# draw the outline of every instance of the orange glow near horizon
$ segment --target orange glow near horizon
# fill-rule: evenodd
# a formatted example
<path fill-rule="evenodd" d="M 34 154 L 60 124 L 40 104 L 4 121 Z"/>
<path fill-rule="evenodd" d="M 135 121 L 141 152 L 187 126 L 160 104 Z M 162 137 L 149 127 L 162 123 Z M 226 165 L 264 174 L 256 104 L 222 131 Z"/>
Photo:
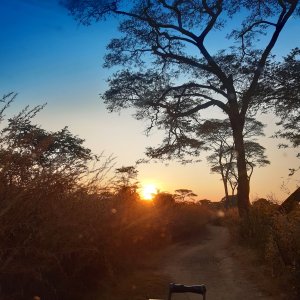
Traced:
<path fill-rule="evenodd" d="M 158 188 L 153 184 L 146 184 L 142 186 L 140 194 L 142 199 L 148 201 L 152 201 L 154 196 L 158 193 Z"/>

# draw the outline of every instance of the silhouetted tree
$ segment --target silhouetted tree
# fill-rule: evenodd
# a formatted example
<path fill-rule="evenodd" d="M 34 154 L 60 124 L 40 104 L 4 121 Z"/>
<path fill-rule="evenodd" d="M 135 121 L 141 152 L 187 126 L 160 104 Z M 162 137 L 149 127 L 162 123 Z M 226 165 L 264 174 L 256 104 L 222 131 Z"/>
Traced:
<path fill-rule="evenodd" d="M 193 198 L 197 196 L 192 190 L 188 189 L 179 189 L 175 190 L 174 198 L 177 200 L 178 200 L 183 202 L 187 200 L 194 200 Z"/>
<path fill-rule="evenodd" d="M 48 190 L 49 192 L 67 192 L 79 188 L 81 184 L 86 189 L 93 189 L 94 192 L 104 186 L 105 178 L 112 166 L 112 156 L 105 158 L 103 154 L 97 155 L 93 155 L 90 149 L 86 148 L 83 144 L 84 140 L 72 134 L 67 127 L 55 132 L 48 131 L 32 123 L 35 116 L 45 106 L 37 106 L 33 108 L 26 107 L 17 115 L 7 120 L 7 125 L 1 130 L 0 137 L 0 178 L 1 198 L 4 199 L 13 193 L 17 194 L 25 190 L 29 191 L 37 189 Z M 5 107 L 11 103 L 9 100 L 4 106 Z M 12 100 L 16 95 L 11 94 Z"/>
<path fill-rule="evenodd" d="M 111 40 L 105 62 L 105 67 L 122 66 L 123 70 L 116 72 L 109 80 L 109 88 L 103 96 L 109 110 L 114 111 L 130 107 L 136 108 L 136 118 L 151 120 L 147 130 L 157 127 L 166 131 L 167 135 L 160 147 L 148 151 L 148 155 L 155 157 L 159 156 L 182 155 L 183 151 L 191 146 L 193 151 L 196 145 L 201 149 L 202 143 L 187 133 L 186 129 L 199 119 L 199 113 L 208 108 L 217 108 L 229 117 L 237 154 L 239 212 L 241 216 L 248 215 L 249 201 L 249 187 L 243 133 L 246 116 L 250 109 L 258 109 L 265 99 L 257 94 L 269 68 L 270 54 L 276 43 L 281 32 L 292 15 L 299 15 L 299 0 L 243 1 L 232 0 L 198 1 L 169 1 L 165 0 L 135 1 L 130 2 L 119 0 L 64 0 L 63 2 L 77 20 L 84 24 L 103 19 L 111 14 L 123 17 L 119 27 L 122 36 Z M 229 36 L 240 45 L 218 51 L 210 51 L 205 42 L 209 34 L 224 28 L 226 21 L 233 19 L 236 26 Z M 264 44 L 255 42 L 264 33 Z M 243 18 L 240 27 L 237 18 Z"/>
<path fill-rule="evenodd" d="M 225 199 L 229 199 L 228 185 L 229 183 L 233 195 L 238 184 L 237 157 L 232 136 L 232 131 L 229 120 L 210 119 L 196 126 L 197 133 L 200 139 L 207 142 L 208 148 L 213 153 L 206 158 L 211 166 L 211 170 L 213 173 L 217 173 L 221 175 L 225 193 Z M 247 174 L 249 183 L 253 172 L 254 167 L 263 167 L 270 163 L 264 154 L 265 148 L 255 141 L 255 137 L 263 135 L 263 129 L 264 125 L 260 122 L 252 118 L 246 118 L 246 121 L 244 129 L 244 136 L 243 134 L 245 149 L 245 156 L 247 167 Z"/>
<path fill-rule="evenodd" d="M 208 145 L 208 149 L 214 152 L 206 158 L 211 166 L 211 172 L 217 173 L 221 175 L 225 193 L 226 198 L 228 198 L 228 182 L 230 182 L 230 171 L 233 167 L 234 161 L 234 146 L 232 140 L 232 132 L 229 120 L 224 120 L 212 119 L 206 121 L 198 126 L 196 128 L 199 138 L 206 141 Z"/>
<path fill-rule="evenodd" d="M 114 188 L 119 196 L 124 200 L 130 200 L 134 199 L 135 200 L 138 196 L 137 192 L 138 186 L 137 176 L 138 174 L 136 167 L 132 166 L 122 166 L 124 167 L 117 168 L 115 171 Z"/>
<path fill-rule="evenodd" d="M 159 192 L 154 196 L 153 201 L 154 205 L 160 207 L 168 207 L 174 204 L 175 202 L 174 196 L 172 194 L 164 192 Z"/>
<path fill-rule="evenodd" d="M 111 228 L 111 210 L 101 196 L 91 193 L 90 183 L 101 187 L 99 182 L 94 182 L 97 178 L 101 180 L 109 168 L 109 161 L 102 162 L 101 155 L 96 157 L 83 145 L 84 141 L 71 133 L 66 127 L 56 132 L 50 132 L 32 123 L 34 116 L 44 107 L 26 108 L 16 116 L 8 119 L 3 114 L 16 96 L 13 92 L 3 97 L 0 110 L 1 127 L 0 138 L 0 213 L 0 299 L 32 299 L 34 294 L 46 299 L 82 299 L 88 292 L 99 287 L 99 279 L 109 274 L 107 259 L 108 253 L 112 255 L 114 247 L 106 234 Z M 119 241 L 120 235 L 111 239 Z M 110 237 L 115 233 L 110 230 Z"/>
<path fill-rule="evenodd" d="M 32 119 L 43 107 L 39 106 L 32 109 L 26 108 L 16 116 L 8 120 L 8 124 L 2 131 L 2 142 L 0 150 L 1 154 L 0 167 L 1 178 L 6 181 L 8 187 L 16 186 L 21 187 L 27 187 L 38 179 L 39 184 L 43 183 L 49 187 L 53 184 L 64 184 L 64 189 L 70 184 L 74 184 L 79 180 L 81 176 L 86 175 L 88 168 L 88 162 L 92 160 L 92 156 L 91 151 L 82 145 L 84 140 L 77 137 L 70 133 L 66 127 L 59 131 L 55 132 L 49 132 L 31 123 Z"/>

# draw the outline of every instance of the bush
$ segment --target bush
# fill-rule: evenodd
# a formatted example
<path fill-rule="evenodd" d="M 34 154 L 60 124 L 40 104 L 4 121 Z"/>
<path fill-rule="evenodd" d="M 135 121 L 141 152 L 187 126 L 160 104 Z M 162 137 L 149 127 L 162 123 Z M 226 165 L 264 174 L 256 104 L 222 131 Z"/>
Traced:
<path fill-rule="evenodd" d="M 279 280 L 290 290 L 295 299 L 299 299 L 300 293 L 300 284 L 299 280 L 300 270 L 300 210 L 299 208 L 288 214 L 281 214 L 278 210 L 278 206 L 264 199 L 261 199 L 252 205 L 248 219 L 241 220 L 239 228 L 240 232 L 239 236 L 241 241 L 255 249 L 262 260 L 266 262 L 270 275 Z"/>
<path fill-rule="evenodd" d="M 169 225 L 170 235 L 175 242 L 179 241 L 183 241 L 203 234 L 203 232 L 205 229 L 205 225 L 209 221 L 211 214 L 210 210 L 206 207 L 190 202 L 176 202 L 173 206 L 169 208 L 166 217 L 169 221 Z"/>
<path fill-rule="evenodd" d="M 1 299 L 8 299 L 21 300 L 30 299 L 35 295 L 41 295 L 43 300 L 70 299 L 83 299 L 93 292 L 98 294 L 105 293 L 121 279 L 137 271 L 157 251 L 169 244 L 172 240 L 179 241 L 202 233 L 203 228 L 208 219 L 208 212 L 200 206 L 195 204 L 179 203 L 169 208 L 152 206 L 148 203 L 128 198 L 124 206 L 124 198 L 112 195 L 110 199 L 102 199 L 100 195 L 90 195 L 81 191 L 76 191 L 58 195 L 45 193 L 43 187 L 20 194 L 16 199 L 10 199 L 9 204 L 1 213 L 0 222 L 0 267 Z"/>
<path fill-rule="evenodd" d="M 162 239 L 152 238 L 160 235 L 161 229 L 155 220 L 151 220 L 147 217 L 140 218 L 143 208 L 131 207 L 130 212 L 109 203 L 105 203 L 100 199 L 76 198 L 76 194 L 59 199 L 25 194 L 18 199 L 13 199 L 14 204 L 3 213 L 0 219 L 0 258 L 1 262 L 0 273 L 1 290 L 3 297 L 7 295 L 13 299 L 31 299 L 35 294 L 43 295 L 42 299 L 81 299 L 91 290 L 96 290 L 101 288 L 103 282 L 108 279 L 112 281 L 117 280 L 121 274 L 132 271 L 145 256 L 150 251 L 162 244 Z M 153 243 L 148 242 L 153 239 Z"/>
<path fill-rule="evenodd" d="M 8 126 L 0 132 L 0 300 L 31 300 L 35 294 L 46 300 L 60 300 L 99 299 L 103 295 L 110 295 L 109 291 L 123 278 L 127 278 L 145 264 L 154 252 L 169 244 L 172 239 L 182 238 L 191 233 L 199 230 L 206 220 L 205 211 L 196 206 L 190 206 L 186 204 L 169 205 L 169 200 L 161 200 L 159 206 L 140 201 L 134 186 L 128 186 L 129 181 L 136 173 L 132 167 L 124 167 L 116 170 L 122 175 L 114 194 L 110 181 L 110 188 L 103 192 L 99 186 L 104 181 L 111 167 L 111 156 L 103 162 L 102 155 L 96 156 L 83 146 L 83 140 L 71 134 L 67 128 L 57 132 L 48 132 L 31 123 L 32 118 L 43 108 L 39 106 L 31 110 L 27 107 L 19 114 L 8 121 Z M 0 122 L 3 118 L 3 108 L 0 112 Z"/>

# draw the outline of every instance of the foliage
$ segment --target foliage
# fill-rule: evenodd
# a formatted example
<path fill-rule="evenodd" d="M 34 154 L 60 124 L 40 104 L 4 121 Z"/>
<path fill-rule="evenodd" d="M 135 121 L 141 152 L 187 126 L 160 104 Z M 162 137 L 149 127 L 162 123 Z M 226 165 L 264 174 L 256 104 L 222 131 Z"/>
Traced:
<path fill-rule="evenodd" d="M 212 153 L 207 158 L 208 162 L 210 163 L 212 172 L 220 174 L 224 185 L 225 195 L 228 201 L 229 194 L 228 189 L 228 184 L 231 188 L 233 196 L 238 183 L 237 160 L 237 155 L 232 137 L 232 131 L 229 120 L 209 119 L 196 126 L 196 132 L 200 139 L 206 142 L 208 151 L 209 149 Z M 245 157 L 247 169 L 248 180 L 250 181 L 253 171 L 255 167 L 263 167 L 270 163 L 264 154 L 265 148 L 255 141 L 255 137 L 263 135 L 263 124 L 253 118 L 246 118 L 243 136 L 244 136 Z"/>
<path fill-rule="evenodd" d="M 203 146 L 203 142 L 194 137 L 190 129 L 200 118 L 200 113 L 207 108 L 217 108 L 229 118 L 235 144 L 235 149 L 239 154 L 237 158 L 239 210 L 242 216 L 247 214 L 249 203 L 249 183 L 247 178 L 243 132 L 246 117 L 251 109 L 253 113 L 266 101 L 262 92 L 265 78 L 272 73 L 271 53 L 283 29 L 291 16 L 298 16 L 300 12 L 299 0 L 289 1 L 238 1 L 234 0 L 198 1 L 170 1 L 162 0 L 126 2 L 121 0 L 115 1 L 105 1 L 63 0 L 64 4 L 78 21 L 87 25 L 94 21 L 102 20 L 111 15 L 118 15 L 121 19 L 119 27 L 122 36 L 112 39 L 107 48 L 108 52 L 105 58 L 105 67 L 121 66 L 121 70 L 116 72 L 109 80 L 109 89 L 102 95 L 109 110 L 114 111 L 131 107 L 136 109 L 136 118 L 149 120 L 148 131 L 155 127 L 166 131 L 166 136 L 160 146 L 148 150 L 148 156 L 170 158 L 174 155 L 181 157 L 187 153 L 197 155 Z M 206 46 L 206 38 L 211 34 L 220 31 L 239 44 L 225 50 L 211 51 Z M 227 21 L 241 16 L 245 17 L 228 36 L 224 29 Z M 255 42 L 263 36 L 265 43 L 260 49 L 256 47 L 263 44 Z"/>
<path fill-rule="evenodd" d="M 180 206 L 170 207 L 155 205 L 140 201 L 135 193 L 113 193 L 117 181 L 107 180 L 107 174 L 113 166 L 112 159 L 93 155 L 89 149 L 83 146 L 83 140 L 74 135 L 65 128 L 57 132 L 49 132 L 32 123 L 34 116 L 42 107 L 31 109 L 27 108 L 15 117 L 10 119 L 2 131 L 0 146 L 3 155 L 0 156 L 0 192 L 1 196 L 0 205 L 0 298 L 4 300 L 19 300 L 32 299 L 35 294 L 46 300 L 75 299 L 110 299 L 111 295 L 116 293 L 119 282 L 146 267 L 144 263 L 150 260 L 154 252 L 169 244 L 175 237 L 185 238 L 180 233 L 202 229 L 208 218 L 205 211 L 195 207 L 195 211 L 186 211 Z M 118 192 L 132 184 L 131 179 L 136 179 L 137 172 L 134 167 L 123 167 L 116 170 L 120 180 Z M 10 94 L 4 98 L 4 107 L 8 107 L 16 95 Z M 194 228 L 189 228 L 197 214 L 197 221 Z M 117 299 L 127 299 L 127 295 L 116 295 Z M 4 108 L 1 119 L 4 120 Z M 181 220 L 182 215 L 185 221 Z"/>
<path fill-rule="evenodd" d="M 269 99 L 268 106 L 272 105 L 274 111 L 280 118 L 279 124 L 281 128 L 276 135 L 278 137 L 284 138 L 290 141 L 293 147 L 300 147 L 300 126 L 299 128 L 300 120 L 300 105 L 299 101 L 300 91 L 300 59 L 299 61 L 300 53 L 300 48 L 296 48 L 291 51 L 291 53 L 284 58 L 283 63 L 279 64 L 280 63 L 275 64 L 274 71 L 275 75 L 269 78 L 266 94 Z"/>
<path fill-rule="evenodd" d="M 117 185 L 127 187 L 131 185 L 132 183 L 131 182 L 132 180 L 136 180 L 138 173 L 138 172 L 134 166 L 130 166 L 126 167 L 122 166 L 124 167 L 118 168 L 115 170 L 117 177 L 118 175 L 117 181 Z M 134 187 L 135 185 L 135 183 L 133 183 Z"/>
<path fill-rule="evenodd" d="M 213 214 L 211 210 L 207 207 L 201 205 L 194 202 L 188 201 L 181 201 L 179 202 L 174 200 L 170 201 L 171 197 L 167 196 L 172 194 L 161 193 L 163 194 L 157 198 L 165 200 L 164 202 L 154 202 L 156 210 L 156 214 L 159 214 L 159 219 L 165 220 L 165 233 L 168 234 L 170 240 L 176 242 L 185 240 L 191 238 L 196 234 L 198 235 L 205 232 L 205 224 L 211 219 Z"/>
<path fill-rule="evenodd" d="M 83 140 L 71 134 L 67 127 L 57 132 L 49 132 L 30 123 L 31 119 L 40 107 L 29 111 L 26 109 L 17 116 L 8 120 L 8 126 L 2 130 L 2 140 L 4 144 L 1 148 L 1 156 L 8 158 L 2 162 L 1 166 L 2 174 L 10 181 L 10 185 L 15 184 L 19 186 L 26 186 L 32 179 L 43 176 L 46 178 L 48 174 L 57 175 L 61 180 L 63 175 L 66 181 L 73 181 L 79 178 L 87 172 L 87 162 L 92 160 L 91 151 L 82 146 Z"/>
<path fill-rule="evenodd" d="M 174 195 L 169 193 L 163 192 L 158 192 L 154 197 L 153 202 L 155 206 L 162 207 L 169 207 L 175 204 L 175 202 Z"/>
<path fill-rule="evenodd" d="M 175 190 L 174 198 L 178 201 L 189 201 L 193 200 L 193 198 L 197 196 L 192 190 L 186 189 L 179 189 Z"/>
<path fill-rule="evenodd" d="M 260 199 L 253 203 L 250 211 L 249 218 L 238 222 L 239 228 L 238 238 L 244 245 L 252 247 L 256 252 L 260 260 L 267 266 L 269 275 L 278 281 L 281 287 L 284 285 L 289 293 L 291 299 L 298 299 L 300 294 L 299 276 L 300 272 L 300 212 L 299 207 L 288 214 L 283 214 L 279 212 L 278 205 L 266 199 Z M 234 223 L 234 217 L 231 217 L 231 223 Z"/>
<path fill-rule="evenodd" d="M 134 198 L 127 198 L 124 206 L 124 197 L 112 196 L 109 200 L 102 199 L 101 195 L 89 195 L 84 192 L 70 193 L 66 195 L 59 194 L 59 200 L 55 191 L 46 195 L 44 187 L 40 185 L 39 189 L 32 190 L 30 194 L 25 194 L 14 200 L 9 209 L 1 210 L 0 223 L 1 227 L 0 262 L 1 299 L 25 300 L 36 294 L 40 295 L 42 299 L 82 299 L 88 296 L 94 299 L 104 294 L 112 295 L 113 286 L 118 286 L 119 281 L 139 271 L 153 255 L 174 240 L 179 241 L 195 234 L 201 233 L 209 215 L 207 211 L 199 206 L 191 206 L 183 203 L 172 207 L 151 206 Z M 119 295 L 119 299 L 126 299 L 126 295 Z"/>
<path fill-rule="evenodd" d="M 212 214 L 209 208 L 201 206 L 201 205 L 187 201 L 188 202 L 183 202 L 177 203 L 173 212 L 173 215 L 171 219 L 170 226 L 172 240 L 177 242 L 179 241 L 183 241 L 190 238 L 193 239 L 196 235 L 198 236 L 204 233 L 206 229 L 205 224 L 212 218 Z"/>
<path fill-rule="evenodd" d="M 38 106 L 32 109 L 27 107 L 14 117 L 4 121 L 4 113 L 15 98 L 16 94 L 11 93 L 3 98 L 2 121 L 8 124 L 1 130 L 0 153 L 0 217 L 1 231 L 0 256 L 1 266 L 0 271 L 1 293 L 1 299 L 27 299 L 35 294 L 45 294 L 50 299 L 60 299 L 62 294 L 66 293 L 69 298 L 76 300 L 76 290 L 70 288 L 73 282 L 82 277 L 78 283 L 78 289 L 86 290 L 88 284 L 93 284 L 91 274 L 99 265 L 99 273 L 103 272 L 103 259 L 98 258 L 94 261 L 95 267 L 91 265 L 92 254 L 97 250 L 92 242 L 88 247 L 85 239 L 89 239 L 90 221 L 98 216 L 89 216 L 93 196 L 102 189 L 100 184 L 104 184 L 104 178 L 111 167 L 112 158 L 103 159 L 99 156 L 94 156 L 89 149 L 83 146 L 83 140 L 74 135 L 66 128 L 56 132 L 49 132 L 32 123 L 33 118 L 44 106 Z M 85 271 L 88 277 L 86 281 L 83 275 Z M 84 207 L 84 214 L 79 214 Z M 66 288 L 70 292 L 63 292 Z"/>

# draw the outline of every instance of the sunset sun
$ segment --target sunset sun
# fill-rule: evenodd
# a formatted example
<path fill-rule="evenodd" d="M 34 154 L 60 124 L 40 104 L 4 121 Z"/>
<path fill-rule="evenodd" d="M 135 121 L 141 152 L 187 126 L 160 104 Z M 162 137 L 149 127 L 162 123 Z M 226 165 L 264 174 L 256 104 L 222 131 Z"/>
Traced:
<path fill-rule="evenodd" d="M 156 193 L 157 195 L 158 191 L 157 187 L 153 184 L 145 184 L 147 185 L 143 185 L 141 189 L 141 196 L 143 200 L 148 200 L 148 201 L 152 200 Z"/>

